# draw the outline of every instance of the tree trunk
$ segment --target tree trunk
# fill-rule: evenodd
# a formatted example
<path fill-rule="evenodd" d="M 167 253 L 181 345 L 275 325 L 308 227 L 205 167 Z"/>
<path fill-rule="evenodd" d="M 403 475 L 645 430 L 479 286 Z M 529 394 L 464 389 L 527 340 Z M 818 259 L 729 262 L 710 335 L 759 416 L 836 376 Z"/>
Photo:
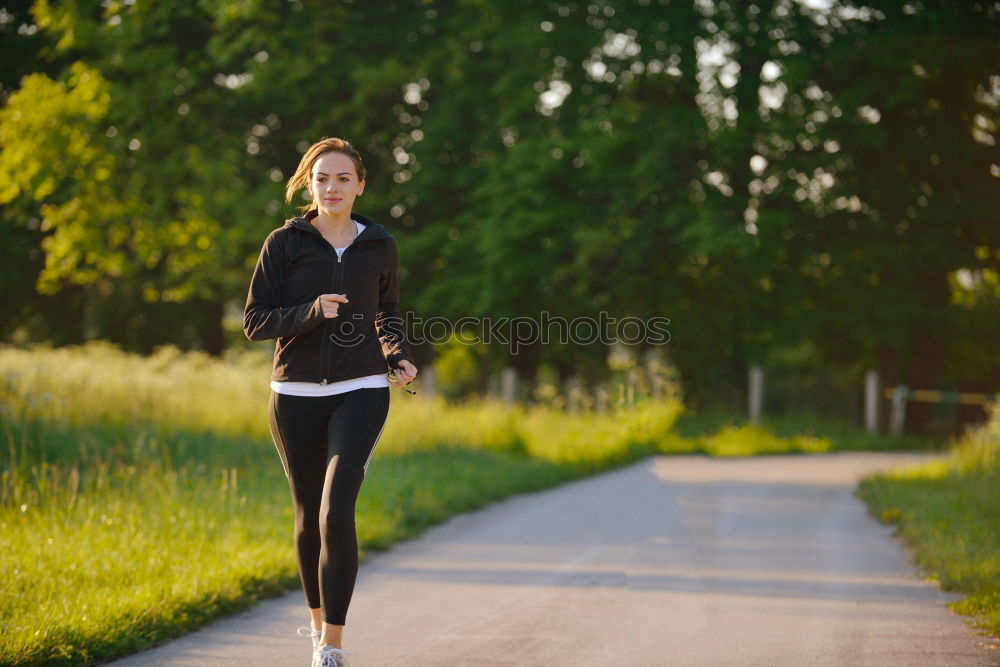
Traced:
<path fill-rule="evenodd" d="M 510 355 L 510 364 L 517 370 L 519 378 L 525 383 L 533 383 L 536 376 L 541 350 L 541 344 L 537 340 L 518 345 L 517 354 Z"/>
<path fill-rule="evenodd" d="M 217 356 L 221 355 L 224 350 L 225 345 L 223 323 L 223 303 L 216 301 L 198 300 L 197 307 L 203 319 L 200 323 L 199 331 L 200 343 L 203 350 L 210 354 Z"/>

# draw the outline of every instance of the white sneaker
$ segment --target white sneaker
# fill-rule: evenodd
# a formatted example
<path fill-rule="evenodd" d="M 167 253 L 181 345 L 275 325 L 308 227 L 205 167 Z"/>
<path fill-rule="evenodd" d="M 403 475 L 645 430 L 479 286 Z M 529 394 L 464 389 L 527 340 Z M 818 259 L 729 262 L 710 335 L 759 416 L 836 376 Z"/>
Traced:
<path fill-rule="evenodd" d="M 322 635 L 322 631 L 315 630 L 308 626 L 302 626 L 297 629 L 297 635 L 304 637 L 311 637 L 314 652 L 320 647 L 320 639 Z"/>
<path fill-rule="evenodd" d="M 346 657 L 349 653 L 340 649 L 336 648 L 331 645 L 327 645 L 317 649 L 314 653 L 312 667 L 351 667 Z"/>

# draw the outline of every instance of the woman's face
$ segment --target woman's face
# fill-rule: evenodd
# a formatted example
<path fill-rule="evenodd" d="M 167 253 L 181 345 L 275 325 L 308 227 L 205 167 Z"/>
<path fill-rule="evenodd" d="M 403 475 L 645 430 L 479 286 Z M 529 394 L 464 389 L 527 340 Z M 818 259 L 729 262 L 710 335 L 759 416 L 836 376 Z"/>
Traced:
<path fill-rule="evenodd" d="M 337 152 L 328 152 L 321 155 L 316 161 L 313 166 L 309 189 L 321 215 L 342 214 L 346 211 L 349 215 L 355 199 L 364 189 L 365 181 L 359 181 L 353 160 L 347 155 Z"/>

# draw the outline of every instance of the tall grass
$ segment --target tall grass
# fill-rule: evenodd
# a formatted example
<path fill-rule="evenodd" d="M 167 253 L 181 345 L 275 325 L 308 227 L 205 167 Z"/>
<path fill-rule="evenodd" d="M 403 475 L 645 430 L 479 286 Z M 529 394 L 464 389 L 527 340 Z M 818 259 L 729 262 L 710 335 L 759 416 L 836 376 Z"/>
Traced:
<path fill-rule="evenodd" d="M 266 423 L 269 359 L 251 353 L 222 360 L 165 348 L 145 359 L 97 342 L 77 348 L 0 349 L 0 531 L 5 547 L 0 554 L 0 664 L 80 663 L 132 652 L 249 605 L 253 600 L 299 586 L 291 538 L 292 518 L 289 490 Z M 507 408 L 488 401 L 450 407 L 442 401 L 393 391 L 390 415 L 358 501 L 359 540 L 364 551 L 386 547 L 450 515 L 517 492 L 540 488 L 654 452 L 682 409 L 676 401 L 652 402 L 606 415 L 573 416 L 541 409 Z"/>
<path fill-rule="evenodd" d="M 985 424 L 971 430 L 955 444 L 948 459 L 927 464 L 910 466 L 865 478 L 859 487 L 858 494 L 869 506 L 870 513 L 885 522 L 896 524 L 897 530 L 914 548 L 918 564 L 946 590 L 965 593 L 966 597 L 951 605 L 956 612 L 972 616 L 974 624 L 1000 638 L 1000 401 L 990 408 L 991 417 Z"/>

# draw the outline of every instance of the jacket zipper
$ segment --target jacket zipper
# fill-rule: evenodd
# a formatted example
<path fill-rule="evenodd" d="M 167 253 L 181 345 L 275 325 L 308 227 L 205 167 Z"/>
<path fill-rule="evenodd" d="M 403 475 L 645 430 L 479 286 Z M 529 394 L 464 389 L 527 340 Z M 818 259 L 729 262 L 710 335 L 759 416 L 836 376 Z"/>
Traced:
<path fill-rule="evenodd" d="M 323 374 L 323 378 L 320 383 L 323 385 L 329 384 L 329 376 L 332 375 L 330 366 L 332 355 L 328 350 L 331 342 L 329 339 L 331 322 L 330 319 L 325 319 L 323 335 L 321 342 L 321 359 L 320 367 L 324 369 Z M 330 248 L 330 251 L 337 255 L 337 261 L 338 269 L 342 262 L 342 255 L 338 255 L 326 240 L 322 238 L 322 242 Z M 334 289 L 334 293 L 339 293 L 340 285 L 343 285 L 342 276 L 339 276 L 340 280 L 335 282 L 339 284 Z"/>
<path fill-rule="evenodd" d="M 345 268 L 343 264 L 343 258 L 349 250 L 355 243 L 358 240 L 356 239 L 344 249 L 342 253 L 338 254 L 333 249 L 333 253 L 337 254 L 338 276 L 339 279 L 336 288 L 335 293 L 340 294 L 343 288 Z M 329 376 L 333 376 L 332 360 L 333 356 L 332 353 L 328 356 L 328 366 Z M 324 379 L 324 384 L 328 383 L 326 376 Z M 328 338 L 328 333 L 326 337 Z"/>
<path fill-rule="evenodd" d="M 335 289 L 335 293 L 341 293 L 343 282 L 343 268 L 342 263 L 343 253 L 347 253 L 347 248 L 345 248 L 342 254 L 337 254 L 335 249 L 333 251 L 337 256 L 338 281 Z M 329 374 L 332 378 L 333 372 L 332 362 L 334 355 L 331 353 L 328 360 L 329 368 L 328 367 Z M 334 322 L 330 324 L 336 326 Z"/>

